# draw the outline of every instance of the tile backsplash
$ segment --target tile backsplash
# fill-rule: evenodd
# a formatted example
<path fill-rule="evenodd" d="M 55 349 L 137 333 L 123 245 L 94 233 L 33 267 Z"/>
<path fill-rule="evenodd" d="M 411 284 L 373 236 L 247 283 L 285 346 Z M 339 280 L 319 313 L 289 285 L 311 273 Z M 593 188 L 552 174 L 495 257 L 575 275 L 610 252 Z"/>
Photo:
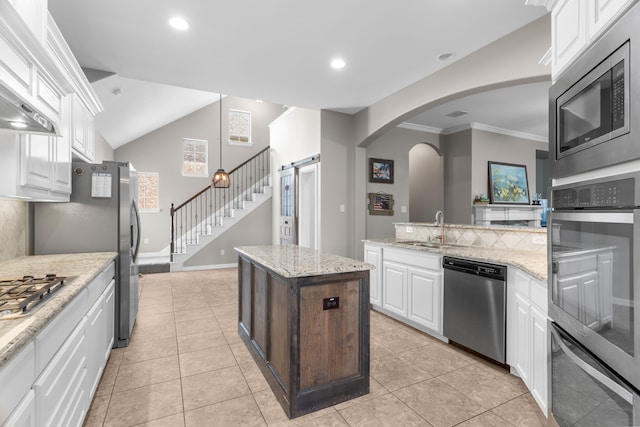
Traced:
<path fill-rule="evenodd" d="M 27 255 L 27 245 L 26 241 L 27 229 L 27 203 L 22 201 L 18 201 L 0 200 L 0 262 Z"/>
<path fill-rule="evenodd" d="M 493 227 L 450 224 L 444 224 L 445 243 L 497 248 L 541 252 L 547 252 L 547 228 Z M 417 223 L 395 223 L 396 239 L 411 240 L 429 242 L 436 241 L 442 229 L 431 224 Z"/>

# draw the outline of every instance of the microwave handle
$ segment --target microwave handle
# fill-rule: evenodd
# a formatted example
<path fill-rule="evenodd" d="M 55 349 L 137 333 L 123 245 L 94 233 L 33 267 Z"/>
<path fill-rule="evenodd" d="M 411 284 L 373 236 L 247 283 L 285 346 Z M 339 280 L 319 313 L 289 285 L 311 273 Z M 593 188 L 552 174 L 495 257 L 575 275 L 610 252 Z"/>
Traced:
<path fill-rule="evenodd" d="M 554 325 L 551 325 L 550 331 L 555 338 L 557 343 L 565 354 L 580 368 L 588 375 L 608 388 L 630 404 L 633 405 L 633 394 L 620 384 L 619 383 L 603 374 L 586 361 L 569 349 L 565 342 L 568 340 L 561 336 L 561 335 Z"/>

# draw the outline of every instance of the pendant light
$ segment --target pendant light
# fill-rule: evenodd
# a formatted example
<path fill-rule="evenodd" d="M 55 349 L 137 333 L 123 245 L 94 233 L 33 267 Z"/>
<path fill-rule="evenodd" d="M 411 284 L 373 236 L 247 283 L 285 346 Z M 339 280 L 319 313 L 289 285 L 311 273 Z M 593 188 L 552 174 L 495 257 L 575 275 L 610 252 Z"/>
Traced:
<path fill-rule="evenodd" d="M 219 108 L 220 110 L 220 137 L 219 141 L 220 147 L 220 167 L 215 173 L 212 177 L 211 182 L 211 187 L 218 188 L 228 188 L 230 185 L 230 178 L 228 174 L 224 170 L 222 167 L 222 125 L 222 94 L 220 94 Z"/>

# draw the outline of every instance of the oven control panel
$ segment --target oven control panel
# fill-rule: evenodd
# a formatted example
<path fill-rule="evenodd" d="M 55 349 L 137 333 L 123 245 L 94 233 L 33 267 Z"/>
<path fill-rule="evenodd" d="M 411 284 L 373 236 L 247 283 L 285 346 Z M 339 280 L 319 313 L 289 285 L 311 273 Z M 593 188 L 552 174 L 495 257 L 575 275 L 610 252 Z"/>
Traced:
<path fill-rule="evenodd" d="M 552 201 L 554 209 L 593 208 L 618 208 L 635 206 L 634 193 L 634 185 L 635 183 L 633 178 L 625 178 L 627 179 L 616 180 L 561 188 L 552 190 Z"/>

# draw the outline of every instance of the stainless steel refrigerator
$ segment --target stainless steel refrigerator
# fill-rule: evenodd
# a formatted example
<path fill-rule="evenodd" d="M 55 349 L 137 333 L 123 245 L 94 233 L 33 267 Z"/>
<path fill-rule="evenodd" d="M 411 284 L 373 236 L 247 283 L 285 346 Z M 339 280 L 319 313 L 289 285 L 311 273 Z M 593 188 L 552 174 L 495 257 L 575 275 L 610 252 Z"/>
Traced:
<path fill-rule="evenodd" d="M 138 195 L 138 183 L 137 174 L 131 163 L 106 161 L 101 164 L 74 162 L 72 170 L 72 192 L 69 203 L 34 203 L 33 214 L 33 249 L 35 255 L 61 253 L 75 253 L 113 251 L 118 253 L 116 261 L 116 302 L 114 347 L 123 347 L 128 345 L 138 310 L 139 289 L 137 257 L 140 243 L 140 217 L 137 205 Z"/>

